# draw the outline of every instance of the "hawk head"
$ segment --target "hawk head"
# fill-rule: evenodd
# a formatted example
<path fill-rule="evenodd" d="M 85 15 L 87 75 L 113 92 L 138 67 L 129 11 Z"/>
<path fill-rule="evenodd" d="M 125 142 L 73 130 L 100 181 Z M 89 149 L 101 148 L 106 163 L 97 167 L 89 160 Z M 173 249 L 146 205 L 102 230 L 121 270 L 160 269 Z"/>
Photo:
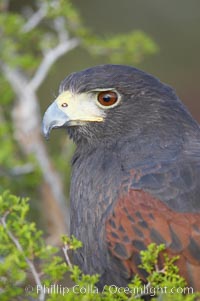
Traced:
<path fill-rule="evenodd" d="M 178 133 L 182 128 L 186 121 L 192 124 L 192 119 L 183 105 L 177 97 L 172 88 L 162 83 L 154 77 L 133 67 L 121 65 L 100 65 L 70 75 L 61 82 L 59 90 L 59 95 L 46 111 L 43 120 L 43 133 L 47 138 L 53 128 L 66 127 L 70 136 L 71 136 L 77 144 L 81 141 L 92 143 L 96 143 L 117 140 L 121 137 L 129 135 L 133 138 L 141 134 L 144 138 L 146 134 L 163 136 L 163 132 L 168 133 L 171 137 L 180 135 Z"/>

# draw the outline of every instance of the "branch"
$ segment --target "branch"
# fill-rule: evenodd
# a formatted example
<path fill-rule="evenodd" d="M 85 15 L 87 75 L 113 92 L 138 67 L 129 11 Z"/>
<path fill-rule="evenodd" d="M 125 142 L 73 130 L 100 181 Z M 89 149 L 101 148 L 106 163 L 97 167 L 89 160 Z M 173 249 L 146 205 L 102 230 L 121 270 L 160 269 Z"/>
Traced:
<path fill-rule="evenodd" d="M 0 66 L 3 71 L 4 75 L 8 81 L 11 85 L 14 91 L 18 97 L 19 98 L 23 96 L 24 94 L 24 87 L 26 87 L 27 83 L 27 79 L 25 79 L 21 72 L 20 73 L 17 69 L 11 68 L 6 64 L 2 62 L 0 62 Z"/>
<path fill-rule="evenodd" d="M 60 43 L 63 43 L 63 41 L 67 41 L 69 40 L 69 36 L 68 32 L 65 27 L 65 21 L 63 17 L 58 17 L 54 20 L 53 21 L 53 27 L 52 29 L 56 31 L 58 38 Z"/>
<path fill-rule="evenodd" d="M 24 175 L 29 174 L 35 171 L 35 167 L 31 163 L 27 163 L 22 166 L 16 166 L 11 169 L 5 169 L 1 167 L 0 168 L 0 176 L 13 177 L 23 176 Z"/>
<path fill-rule="evenodd" d="M 10 171 L 10 175 L 16 177 L 16 176 L 20 176 L 32 173 L 35 169 L 34 165 L 30 163 L 26 163 L 28 164 L 24 164 L 23 166 L 17 166 L 13 167 Z"/>
<path fill-rule="evenodd" d="M 24 251 L 21 245 L 17 239 L 7 227 L 6 220 L 7 217 L 9 213 L 8 210 L 3 217 L 1 219 L 1 223 L 6 232 L 11 240 L 15 245 L 17 248 L 23 255 L 26 262 L 29 267 L 32 274 L 34 278 L 36 285 L 42 287 L 42 284 L 40 280 L 39 275 L 33 263 L 28 259 L 24 253 Z M 45 295 L 43 291 L 42 289 L 39 295 L 39 301 L 44 301 L 45 299 Z"/>
<path fill-rule="evenodd" d="M 70 249 L 68 244 L 66 242 L 63 248 L 62 247 L 64 255 L 67 263 L 71 270 L 73 268 L 72 264 L 68 255 L 68 253 L 69 249 Z"/>
<path fill-rule="evenodd" d="M 28 85 L 29 87 L 30 88 L 35 91 L 37 90 L 44 80 L 49 70 L 54 63 L 54 62 L 58 60 L 58 58 L 73 49 L 79 45 L 79 41 L 77 38 L 73 38 L 57 45 L 56 47 L 51 50 L 48 51 L 40 65 L 37 70 L 34 77 L 31 79 Z"/>
<path fill-rule="evenodd" d="M 34 13 L 33 14 L 29 19 L 25 25 L 24 26 L 23 25 L 22 32 L 26 33 L 34 29 L 42 20 L 46 15 L 47 13 L 47 8 L 46 4 L 43 3 L 41 7 L 40 6 L 39 10 Z"/>
<path fill-rule="evenodd" d="M 15 92 L 17 100 L 13 106 L 12 115 L 14 126 L 14 137 L 26 155 L 34 154 L 43 175 L 44 181 L 42 185 L 43 203 L 48 206 L 49 230 L 50 233 L 57 233 L 56 237 L 60 234 L 67 231 L 68 234 L 69 214 L 66 204 L 66 200 L 63 192 L 62 183 L 60 177 L 52 165 L 49 158 L 43 141 L 40 132 L 41 122 L 39 105 L 35 91 L 31 90 L 32 86 L 28 86 L 28 81 L 19 70 L 11 68 L 5 64 L 0 64 L 5 76 Z M 54 211 L 51 211 L 52 207 Z"/>

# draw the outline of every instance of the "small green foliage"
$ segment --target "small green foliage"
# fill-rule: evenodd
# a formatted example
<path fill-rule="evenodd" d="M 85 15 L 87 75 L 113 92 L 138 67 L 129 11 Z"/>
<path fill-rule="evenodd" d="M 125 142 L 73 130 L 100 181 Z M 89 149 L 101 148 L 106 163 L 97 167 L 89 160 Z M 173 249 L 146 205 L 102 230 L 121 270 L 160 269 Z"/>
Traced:
<path fill-rule="evenodd" d="M 27 216 L 29 209 L 29 204 L 27 199 L 17 197 L 5 191 L 0 197 L 0 258 L 1 262 L 0 267 L 0 298 L 2 301 L 13 300 L 40 300 L 57 301 L 61 300 L 72 301 L 81 300 L 114 301 L 118 300 L 125 301 L 140 301 L 144 295 L 150 295 L 155 300 L 193 301 L 198 300 L 199 294 L 193 292 L 192 288 L 188 286 L 183 278 L 179 275 L 177 266 L 174 264 L 178 257 L 170 258 L 165 254 L 165 245 L 160 245 L 150 244 L 147 249 L 141 252 L 141 264 L 140 268 L 148 272 L 147 283 L 143 283 L 137 274 L 126 287 L 118 287 L 115 285 L 105 286 L 102 292 L 98 290 L 97 283 L 100 277 L 97 275 L 85 275 L 78 266 L 72 266 L 67 252 L 82 247 L 82 243 L 77 240 L 74 236 L 70 238 L 66 236 L 62 236 L 64 254 L 69 265 L 67 266 L 63 256 L 58 255 L 60 249 L 45 244 L 43 237 L 42 232 L 37 230 L 35 224 L 31 222 L 27 222 Z M 163 259 L 163 264 L 159 268 L 159 259 L 160 255 Z"/>
<path fill-rule="evenodd" d="M 0 299 L 4 301 L 9 300 L 17 296 L 24 296 L 24 301 L 26 298 L 24 288 L 27 284 L 34 283 L 35 279 L 31 267 L 35 265 L 34 269 L 36 273 L 44 275 L 41 278 L 41 284 L 47 284 L 56 282 L 63 278 L 63 276 L 66 271 L 66 265 L 62 258 L 57 256 L 58 249 L 50 246 L 46 245 L 42 236 L 42 232 L 37 230 L 35 224 L 31 222 L 27 222 L 26 218 L 29 210 L 28 200 L 19 198 L 8 193 L 9 192 L 4 192 L 0 197 L 0 256 L 1 260 L 0 271 L 0 286 L 2 289 L 0 292 Z"/>
<path fill-rule="evenodd" d="M 7 106 L 7 110 L 9 106 L 8 106 L 11 102 L 14 96 L 14 94 L 12 90 L 12 88 L 11 90 L 9 84 L 3 76 L 0 76 L 0 80 L 1 94 L 1 104 L 2 106 L 5 105 Z"/>
<path fill-rule="evenodd" d="M 0 37 L 2 41 L 0 48 L 0 57 L 3 62 L 8 64 L 11 67 L 18 67 L 29 72 L 31 70 L 37 67 L 39 62 L 39 58 L 35 54 L 39 51 L 38 44 L 40 36 L 40 30 L 36 29 L 35 31 L 27 33 L 23 31 L 23 27 L 26 23 L 26 19 L 21 15 L 14 13 L 9 12 L 11 13 L 7 14 L 0 14 L 0 26 L 1 28 Z"/>
<path fill-rule="evenodd" d="M 62 238 L 63 244 L 68 246 L 69 249 L 74 250 L 75 250 L 82 247 L 82 242 L 81 242 L 74 237 L 73 235 L 70 237 L 69 237 L 65 235 L 63 235 Z"/>
<path fill-rule="evenodd" d="M 154 267 L 158 265 L 158 254 L 165 249 L 165 245 L 163 244 L 162 244 L 158 246 L 157 245 L 152 243 L 148 247 L 148 251 L 141 251 L 141 259 L 142 263 L 140 267 L 147 271 L 149 273 L 150 273 L 156 268 Z"/>
<path fill-rule="evenodd" d="M 91 54 L 100 56 L 104 56 L 109 59 L 111 63 L 123 63 L 127 64 L 128 63 L 137 65 L 142 62 L 146 56 L 154 54 L 158 51 L 158 48 L 154 41 L 142 31 L 136 30 L 126 34 L 120 34 L 103 38 L 97 37 L 93 37 L 91 36 L 86 39 L 84 45 L 86 45 Z"/>

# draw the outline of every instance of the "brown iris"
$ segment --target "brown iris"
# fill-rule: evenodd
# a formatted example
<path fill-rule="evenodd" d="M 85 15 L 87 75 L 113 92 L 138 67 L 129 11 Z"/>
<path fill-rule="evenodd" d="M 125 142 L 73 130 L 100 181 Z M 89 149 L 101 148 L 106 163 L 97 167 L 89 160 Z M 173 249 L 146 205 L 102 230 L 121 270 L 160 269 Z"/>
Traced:
<path fill-rule="evenodd" d="M 112 91 L 103 91 L 98 94 L 98 101 L 101 105 L 106 106 L 110 106 L 116 103 L 118 99 L 118 96 L 116 92 Z"/>

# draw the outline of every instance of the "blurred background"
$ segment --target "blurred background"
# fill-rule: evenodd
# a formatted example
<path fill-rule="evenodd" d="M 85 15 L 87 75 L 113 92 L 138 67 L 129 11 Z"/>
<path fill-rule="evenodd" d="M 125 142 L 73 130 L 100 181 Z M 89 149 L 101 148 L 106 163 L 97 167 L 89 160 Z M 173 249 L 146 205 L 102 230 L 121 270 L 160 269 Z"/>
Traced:
<path fill-rule="evenodd" d="M 146 58 L 136 66 L 158 77 L 163 81 L 174 87 L 182 101 L 189 107 L 193 115 L 200 123 L 200 75 L 199 71 L 200 67 L 200 2 L 197 0 L 177 0 L 172 3 L 166 0 L 154 0 L 150 1 L 142 0 L 127 0 L 123 1 L 115 0 L 92 0 L 74 0 L 73 3 L 79 11 L 84 24 L 92 29 L 97 34 L 101 35 L 125 33 L 138 29 L 143 31 L 149 35 L 156 43 L 159 48 L 158 53 Z M 66 75 L 77 70 L 80 70 L 89 66 L 108 62 L 107 58 L 94 58 L 82 49 L 77 49 L 61 58 L 56 64 L 53 70 L 39 91 L 42 98 L 51 97 L 51 93 L 56 93 L 60 82 Z"/>
<path fill-rule="evenodd" d="M 2 0 L 0 5 L 1 11 L 0 24 L 1 28 L 0 59 L 1 75 L 0 80 L 1 90 L 0 131 L 1 146 L 0 155 L 0 190 L 9 189 L 13 194 L 30 197 L 31 211 L 31 218 L 44 230 L 51 243 L 57 243 L 57 238 L 59 234 L 68 231 L 68 207 L 70 175 L 70 161 L 75 147 L 68 139 L 65 131 L 53 132 L 50 141 L 46 142 L 40 133 L 41 123 L 41 117 L 47 107 L 57 95 L 60 82 L 70 73 L 98 64 L 111 63 L 119 63 L 132 65 L 154 75 L 164 82 L 174 87 L 178 95 L 188 107 L 194 117 L 200 122 L 200 78 L 199 74 L 200 64 L 199 56 L 200 50 L 200 2 L 196 0 L 177 0 L 172 2 L 156 0 L 149 1 L 143 0 L 101 0 L 47 1 L 30 1 Z M 57 45 L 63 45 L 63 50 L 58 53 Z M 57 50 L 51 53 L 53 57 L 48 56 L 51 50 Z"/>

